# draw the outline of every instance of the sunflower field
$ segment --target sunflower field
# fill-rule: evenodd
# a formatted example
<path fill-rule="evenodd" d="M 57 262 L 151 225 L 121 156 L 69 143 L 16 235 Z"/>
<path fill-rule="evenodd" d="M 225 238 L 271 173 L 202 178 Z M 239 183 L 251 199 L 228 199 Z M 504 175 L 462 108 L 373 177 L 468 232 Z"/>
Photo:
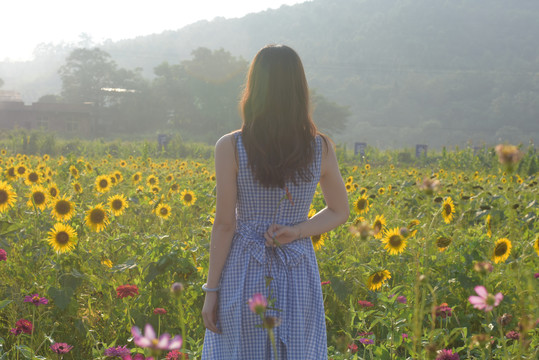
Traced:
<path fill-rule="evenodd" d="M 0 154 L 0 359 L 194 359 L 200 358 L 205 330 L 200 313 L 205 295 L 201 289 L 208 270 L 210 236 L 215 208 L 215 175 L 212 155 L 176 158 L 147 144 L 134 145 L 128 151 L 104 152 L 65 152 L 61 155 L 25 154 L 5 145 Z M 400 152 L 369 149 L 365 157 L 355 156 L 339 148 L 338 155 L 349 198 L 351 214 L 347 224 L 311 239 L 318 259 L 325 304 L 330 359 L 530 359 L 539 358 L 539 293 L 538 156 L 533 149 L 484 149 L 475 155 L 472 149 L 448 151 L 415 159 Z M 321 192 L 316 192 L 310 216 L 325 207 Z"/>

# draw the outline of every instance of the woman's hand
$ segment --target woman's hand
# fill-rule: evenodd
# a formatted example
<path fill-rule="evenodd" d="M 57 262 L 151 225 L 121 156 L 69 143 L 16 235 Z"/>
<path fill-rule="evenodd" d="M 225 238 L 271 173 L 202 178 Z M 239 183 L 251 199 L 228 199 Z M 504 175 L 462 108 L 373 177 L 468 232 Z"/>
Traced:
<path fill-rule="evenodd" d="M 300 229 L 295 226 L 288 226 L 275 224 L 271 224 L 264 235 L 266 242 L 266 246 L 275 246 L 287 244 L 299 238 L 300 236 Z"/>
<path fill-rule="evenodd" d="M 217 320 L 218 302 L 218 292 L 207 292 L 206 294 L 205 301 L 203 306 L 202 313 L 204 324 L 206 328 L 215 333 L 221 333 L 216 324 Z"/>

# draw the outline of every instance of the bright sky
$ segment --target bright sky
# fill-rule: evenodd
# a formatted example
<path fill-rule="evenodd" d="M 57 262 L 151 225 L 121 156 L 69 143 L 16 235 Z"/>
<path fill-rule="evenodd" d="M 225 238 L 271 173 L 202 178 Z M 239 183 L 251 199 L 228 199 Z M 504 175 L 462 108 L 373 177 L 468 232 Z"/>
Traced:
<path fill-rule="evenodd" d="M 77 43 L 81 33 L 89 34 L 95 44 L 111 38 L 113 41 L 170 30 L 176 30 L 200 20 L 211 20 L 216 17 L 237 18 L 250 13 L 279 8 L 282 5 L 291 5 L 308 1 L 307 0 L 142 0 L 30 0 L 0 0 L 2 4 L 0 8 L 0 60 L 31 60 L 34 48 L 40 43 Z"/>

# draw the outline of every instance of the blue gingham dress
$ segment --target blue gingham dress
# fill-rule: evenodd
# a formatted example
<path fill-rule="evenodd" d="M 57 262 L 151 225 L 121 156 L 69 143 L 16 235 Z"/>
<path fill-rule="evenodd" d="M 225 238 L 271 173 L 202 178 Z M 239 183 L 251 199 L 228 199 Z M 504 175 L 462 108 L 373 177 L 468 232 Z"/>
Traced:
<path fill-rule="evenodd" d="M 327 359 L 326 328 L 321 285 L 315 253 L 310 238 L 303 238 L 274 249 L 265 246 L 264 233 L 272 223 L 291 225 L 307 220 L 310 207 L 320 176 L 322 149 L 322 140 L 320 136 L 315 137 L 315 156 L 310 168 L 313 176 L 311 182 L 286 183 L 292 198 L 292 202 L 285 197 L 285 190 L 280 188 L 265 188 L 255 180 L 249 166 L 246 152 L 239 132 L 235 134 L 239 164 L 237 181 L 236 230 L 229 255 L 221 276 L 221 289 L 219 294 L 218 325 L 222 332 L 218 335 L 206 329 L 202 359 L 251 360 L 274 359 L 273 349 L 266 330 L 260 327 L 261 318 L 249 310 L 248 301 L 253 294 L 260 293 L 275 300 L 274 307 L 279 310 L 268 310 L 265 315 L 279 317 L 281 325 L 274 329 L 278 360 L 307 360 Z M 269 290 L 266 286 L 266 276 L 273 277 Z"/>

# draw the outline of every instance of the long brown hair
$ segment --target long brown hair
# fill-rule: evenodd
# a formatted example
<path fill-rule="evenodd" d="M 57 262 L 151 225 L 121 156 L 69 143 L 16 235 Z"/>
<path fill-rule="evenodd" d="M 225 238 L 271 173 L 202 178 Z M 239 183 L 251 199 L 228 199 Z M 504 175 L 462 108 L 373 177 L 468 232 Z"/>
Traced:
<path fill-rule="evenodd" d="M 248 157 L 248 161 L 256 179 L 266 187 L 284 187 L 286 181 L 296 182 L 300 180 L 308 181 L 312 176 L 309 168 L 314 156 L 314 138 L 318 132 L 310 114 L 309 95 L 308 87 L 302 63 L 296 52 L 288 46 L 280 45 L 268 45 L 258 52 L 250 65 L 240 107 L 243 120 L 242 131 L 242 138 Z"/>

